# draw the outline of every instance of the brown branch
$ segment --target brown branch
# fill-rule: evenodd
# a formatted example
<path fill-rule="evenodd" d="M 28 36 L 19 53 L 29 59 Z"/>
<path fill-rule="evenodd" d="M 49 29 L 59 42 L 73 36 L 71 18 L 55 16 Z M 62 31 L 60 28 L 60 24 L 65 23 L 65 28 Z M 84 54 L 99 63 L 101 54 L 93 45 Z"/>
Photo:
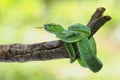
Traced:
<path fill-rule="evenodd" d="M 56 59 L 65 58 L 69 58 L 69 56 L 66 50 L 63 42 L 59 40 L 55 40 L 57 41 L 46 42 L 33 44 L 14 44 L 4 45 L 0 45 L 0 61 L 9 62 L 9 61 L 13 62 L 15 61 L 22 62 L 28 61 L 47 60 Z M 93 15 L 92 16 L 90 20 L 87 25 L 91 28 L 91 32 L 92 31 L 90 36 L 89 37 L 89 38 L 95 34 L 100 28 L 103 25 L 112 18 L 109 16 L 102 16 L 104 11 L 105 11 L 105 8 L 101 7 L 99 8 L 97 8 L 97 9 Z"/>
<path fill-rule="evenodd" d="M 58 41 L 45 42 L 41 43 L 31 44 L 27 45 L 23 44 L 16 44 L 4 45 L 0 45 L 0 61 L 17 61 L 21 62 L 35 60 L 45 60 L 54 59 L 63 58 L 67 58 L 69 57 L 62 41 L 58 40 Z"/>
<path fill-rule="evenodd" d="M 90 20 L 87 25 L 91 28 L 91 34 L 88 38 L 92 37 L 106 22 L 112 19 L 111 18 L 109 15 L 103 16 L 103 11 L 104 13 L 105 9 L 104 7 L 100 7 L 98 8 L 97 8 L 95 12 L 92 16 Z"/>

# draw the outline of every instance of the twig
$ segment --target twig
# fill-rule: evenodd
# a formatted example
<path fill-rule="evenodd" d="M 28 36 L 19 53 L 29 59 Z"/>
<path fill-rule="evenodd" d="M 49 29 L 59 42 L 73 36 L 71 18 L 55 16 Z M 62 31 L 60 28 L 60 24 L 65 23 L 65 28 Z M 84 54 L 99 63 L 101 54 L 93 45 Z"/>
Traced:
<path fill-rule="evenodd" d="M 57 41 L 46 42 L 33 44 L 12 44 L 4 45 L 0 45 L 0 61 L 6 62 L 10 62 L 8 61 L 12 62 L 16 61 L 19 62 L 32 61 L 47 60 L 56 59 L 65 58 L 69 58 L 69 56 L 66 50 L 63 42 L 59 40 L 55 40 Z M 105 11 L 105 8 L 101 7 L 99 8 L 97 8 L 96 12 L 93 14 L 90 20 L 87 25 L 91 28 L 91 32 L 92 31 L 90 36 L 89 37 L 89 38 L 95 34 L 100 28 L 101 26 L 111 19 L 111 17 L 109 16 L 102 16 L 104 11 Z"/>
<path fill-rule="evenodd" d="M 97 9 L 93 15 L 92 16 L 90 20 L 87 25 L 91 28 L 91 34 L 88 38 L 92 37 L 106 22 L 112 19 L 111 18 L 109 15 L 103 16 L 103 14 L 105 10 L 105 8 L 104 7 L 100 7 L 98 8 Z"/>

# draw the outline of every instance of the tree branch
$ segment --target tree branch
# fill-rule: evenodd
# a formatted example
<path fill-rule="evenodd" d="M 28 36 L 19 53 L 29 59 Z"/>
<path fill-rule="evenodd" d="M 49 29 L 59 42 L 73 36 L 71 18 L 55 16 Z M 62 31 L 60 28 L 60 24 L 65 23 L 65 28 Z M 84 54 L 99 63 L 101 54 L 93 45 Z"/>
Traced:
<path fill-rule="evenodd" d="M 31 61 L 46 60 L 56 59 L 65 58 L 69 58 L 69 56 L 67 52 L 63 42 L 61 40 L 57 40 L 55 41 L 47 42 L 32 44 L 12 44 L 4 45 L 0 45 L 0 61 L 5 62 L 13 62 L 15 61 L 20 62 Z M 99 8 L 97 8 L 97 9 L 93 15 L 92 16 L 90 20 L 87 25 L 91 28 L 91 36 L 90 34 L 89 38 L 95 34 L 100 28 L 103 25 L 112 18 L 108 15 L 106 16 L 102 16 L 104 11 L 105 11 L 105 8 L 101 7 Z"/>
<path fill-rule="evenodd" d="M 105 8 L 104 7 L 100 7 L 98 8 L 97 9 L 93 15 L 92 16 L 90 20 L 87 25 L 91 28 L 91 34 L 88 38 L 92 37 L 106 22 L 112 19 L 111 18 L 109 15 L 103 16 L 103 14 L 105 10 Z"/>

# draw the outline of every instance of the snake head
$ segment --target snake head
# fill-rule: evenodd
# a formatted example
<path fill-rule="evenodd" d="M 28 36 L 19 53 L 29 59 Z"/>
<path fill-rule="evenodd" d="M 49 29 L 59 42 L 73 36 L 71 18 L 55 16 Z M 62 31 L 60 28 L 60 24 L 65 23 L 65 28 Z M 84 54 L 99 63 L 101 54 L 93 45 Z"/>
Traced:
<path fill-rule="evenodd" d="M 61 25 L 52 23 L 50 24 L 45 24 L 44 27 L 46 31 L 50 32 L 55 34 L 60 33 L 64 31 L 64 29 Z"/>

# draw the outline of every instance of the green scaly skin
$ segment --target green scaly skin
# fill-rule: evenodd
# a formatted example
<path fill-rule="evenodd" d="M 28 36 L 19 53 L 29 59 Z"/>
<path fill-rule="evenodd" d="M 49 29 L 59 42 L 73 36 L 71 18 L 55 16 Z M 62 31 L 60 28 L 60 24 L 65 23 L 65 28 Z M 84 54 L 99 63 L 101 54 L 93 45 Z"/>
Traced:
<path fill-rule="evenodd" d="M 95 55 L 92 50 L 90 46 L 88 38 L 86 38 L 82 39 L 81 41 L 79 41 L 76 43 L 81 56 L 81 58 L 89 69 L 94 72 L 98 72 L 102 67 L 103 64 L 102 63 Z"/>
<path fill-rule="evenodd" d="M 76 59 L 76 55 L 73 47 L 71 43 L 64 43 L 66 47 L 68 54 L 69 52 L 70 59 L 71 57 L 70 63 L 73 63 Z"/>
<path fill-rule="evenodd" d="M 97 55 L 96 43 L 94 37 L 91 37 L 89 40 L 90 45 L 94 54 Z"/>
<path fill-rule="evenodd" d="M 91 37 L 89 40 L 90 45 L 92 50 L 96 57 L 97 53 L 96 44 L 94 38 L 95 37 Z M 81 58 L 82 57 L 78 58 L 78 63 L 83 67 L 87 67 L 87 66 L 83 61 Z"/>
<path fill-rule="evenodd" d="M 69 55 L 71 60 L 70 59 L 70 63 L 73 63 L 76 59 L 76 55 L 73 47 L 71 43 L 66 42 L 66 39 L 70 40 L 69 41 L 69 42 L 73 41 L 74 36 L 72 39 L 71 37 L 72 40 L 67 39 L 69 38 L 65 38 L 71 35 L 73 35 L 73 32 L 68 32 L 67 30 L 63 29 L 61 25 L 56 24 L 52 23 L 53 24 L 48 24 L 44 25 L 46 31 L 47 31 L 56 35 L 56 37 L 62 39 L 62 41 L 64 41 L 65 46 Z"/>
<path fill-rule="evenodd" d="M 78 35 L 80 33 L 84 35 L 80 38 L 78 37 L 76 37 L 80 39 L 75 39 L 77 40 L 73 42 L 77 43 L 75 42 L 79 41 L 85 37 L 88 37 L 90 33 L 90 31 L 89 27 L 83 25 L 79 23 L 77 23 L 68 27 L 68 30 L 71 31 L 79 32 Z M 78 63 L 83 67 L 87 67 L 87 66 L 81 57 L 79 58 L 78 59 Z M 74 35 L 74 37 L 75 37 L 75 36 Z M 90 40 L 90 42 L 91 42 L 91 41 Z"/>
<path fill-rule="evenodd" d="M 61 25 L 53 24 L 47 24 L 43 26 L 45 26 L 45 30 L 52 33 L 56 35 L 56 37 L 62 40 L 63 41 L 64 41 L 66 48 L 69 54 L 71 59 L 70 62 L 74 62 L 76 59 L 76 55 L 73 47 L 71 43 L 74 43 L 72 42 L 76 43 L 77 47 L 81 57 L 78 60 L 78 61 L 80 64 L 80 65 L 84 67 L 88 67 L 91 71 L 96 72 L 97 72 L 102 68 L 102 64 L 100 60 L 96 57 L 96 46 L 94 38 L 91 38 L 89 41 L 87 37 L 88 37 L 90 33 L 90 29 L 87 27 L 81 24 L 77 23 L 77 24 L 72 25 L 68 27 L 68 30 L 65 30 L 64 27 L 63 29 Z"/>

